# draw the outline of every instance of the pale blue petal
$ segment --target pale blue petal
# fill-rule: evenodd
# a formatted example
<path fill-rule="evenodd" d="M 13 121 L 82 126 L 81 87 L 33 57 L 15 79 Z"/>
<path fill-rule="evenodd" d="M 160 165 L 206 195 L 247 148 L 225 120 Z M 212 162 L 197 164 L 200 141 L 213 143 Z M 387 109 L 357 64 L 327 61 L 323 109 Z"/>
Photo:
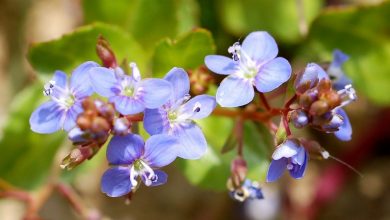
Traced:
<path fill-rule="evenodd" d="M 168 72 L 164 78 L 165 80 L 169 81 L 172 85 L 173 92 L 172 96 L 174 100 L 177 100 L 183 97 L 188 94 L 189 94 L 190 87 L 190 83 L 188 75 L 184 70 L 185 69 L 174 67 Z"/>
<path fill-rule="evenodd" d="M 312 70 L 310 71 L 314 71 L 317 72 L 317 76 L 319 81 L 322 81 L 320 80 L 324 79 L 328 80 L 329 78 L 328 74 L 325 71 L 322 67 L 315 63 L 309 63 L 306 68 L 311 68 Z"/>
<path fill-rule="evenodd" d="M 75 93 L 78 97 L 91 95 L 93 93 L 93 89 L 91 83 L 89 75 L 89 71 L 93 68 L 95 67 L 99 67 L 99 64 L 96 63 L 91 61 L 88 61 L 78 66 L 73 72 L 71 76 L 70 83 L 70 87 Z"/>
<path fill-rule="evenodd" d="M 223 107 L 236 107 L 245 105 L 252 101 L 254 97 L 254 90 L 251 81 L 238 77 L 234 75 L 230 75 L 224 79 L 221 83 L 217 91 L 216 95 L 216 99 L 218 103 Z"/>
<path fill-rule="evenodd" d="M 338 131 L 334 133 L 336 137 L 340 140 L 345 141 L 349 141 L 351 140 L 352 132 L 352 127 L 350 123 L 349 119 L 346 113 L 343 109 L 338 109 L 337 112 L 337 114 L 341 115 L 343 118 L 343 124 L 340 126 Z"/>
<path fill-rule="evenodd" d="M 304 147 L 299 147 L 298 150 L 297 154 L 292 157 L 293 162 L 297 163 L 298 165 L 302 165 L 305 161 L 305 159 L 306 151 Z"/>
<path fill-rule="evenodd" d="M 175 128 L 173 135 L 179 139 L 180 145 L 178 151 L 178 157 L 180 157 L 184 159 L 198 159 L 202 157 L 205 153 L 207 149 L 207 143 L 202 131 L 196 124 L 192 123 L 183 125 L 178 125 Z"/>
<path fill-rule="evenodd" d="M 286 168 L 288 163 L 288 159 L 286 158 L 282 158 L 278 160 L 272 160 L 269 167 L 267 174 L 266 181 L 269 182 L 273 182 L 280 178 L 281 176 L 284 172 Z"/>
<path fill-rule="evenodd" d="M 169 135 L 163 134 L 153 135 L 146 141 L 145 146 L 145 150 L 143 155 L 144 161 L 147 161 L 148 165 L 154 168 L 166 166 L 175 160 L 177 156 L 177 151 L 180 146 L 178 144 L 178 140 L 174 137 Z"/>
<path fill-rule="evenodd" d="M 293 164 L 293 169 L 289 170 L 290 175 L 294 178 L 297 179 L 301 179 L 304 175 L 306 170 L 309 157 L 308 153 L 305 151 L 304 163 L 301 165 L 297 164 Z"/>
<path fill-rule="evenodd" d="M 258 74 L 256 75 L 255 80 L 255 85 L 258 91 L 263 92 L 269 92 L 277 88 L 289 79 L 292 71 L 291 66 L 287 60 L 283 58 L 279 57 L 268 62 L 261 67 Z"/>
<path fill-rule="evenodd" d="M 92 68 L 89 72 L 90 79 L 93 88 L 96 93 L 104 97 L 110 97 L 114 96 L 120 92 L 119 88 L 119 83 L 116 78 L 114 70 L 102 67 L 95 67 L 97 68 Z"/>
<path fill-rule="evenodd" d="M 163 132 L 164 131 L 164 127 L 168 126 L 169 127 L 168 123 L 167 114 L 164 110 L 160 109 L 145 109 L 144 114 L 144 120 L 143 122 L 145 130 L 151 135 L 159 134 Z"/>
<path fill-rule="evenodd" d="M 130 192 L 132 187 L 130 179 L 130 172 L 128 168 L 126 167 L 115 167 L 108 169 L 103 175 L 101 181 L 101 191 L 107 195 L 111 197 L 118 197 L 123 196 L 129 193 Z"/>
<path fill-rule="evenodd" d="M 309 89 L 314 87 L 318 81 L 318 69 L 316 65 L 311 65 L 309 64 L 302 73 L 298 75 L 294 83 L 295 89 L 297 89 L 301 86 L 307 84 L 309 85 Z"/>
<path fill-rule="evenodd" d="M 333 82 L 333 87 L 335 90 L 339 90 L 344 89 L 346 85 L 352 84 L 352 80 L 349 78 L 343 73 L 344 74 Z"/>
<path fill-rule="evenodd" d="M 244 40 L 241 47 L 242 52 L 246 54 L 254 61 L 261 63 L 265 61 L 270 60 L 276 57 L 278 53 L 278 48 L 276 43 L 274 39 L 271 35 L 264 31 L 260 31 L 256 32 L 253 32 L 248 35 Z"/>
<path fill-rule="evenodd" d="M 59 106 L 56 102 L 52 101 L 49 101 L 44 103 L 37 108 L 32 114 L 29 119 L 31 130 L 37 133 L 39 133 L 46 134 L 55 132 L 61 129 L 62 125 L 63 119 L 65 116 L 65 110 Z"/>
<path fill-rule="evenodd" d="M 109 143 L 107 149 L 106 155 L 108 160 L 110 164 L 117 165 L 128 165 L 132 164 L 135 160 L 139 159 L 143 153 L 144 149 L 144 142 L 140 135 L 133 134 L 129 134 L 125 136 L 114 136 Z"/>
<path fill-rule="evenodd" d="M 78 116 L 82 111 L 83 113 L 83 109 L 81 105 L 81 102 L 77 102 L 79 103 L 75 103 L 72 107 L 67 110 L 66 115 L 64 120 L 63 129 L 67 131 L 69 131 L 72 129 L 76 126 L 76 121 Z"/>
<path fill-rule="evenodd" d="M 341 67 L 345 61 L 346 62 L 349 58 L 349 56 L 341 51 L 337 49 L 333 51 L 333 59 L 331 64 L 330 65 L 334 67 Z"/>
<path fill-rule="evenodd" d="M 146 79 L 141 81 L 141 82 L 137 84 L 137 89 L 136 96 L 140 97 L 140 99 L 142 99 L 144 103 L 146 108 L 148 108 L 152 109 L 157 108 L 168 102 L 172 94 L 172 87 L 171 83 L 165 80 L 159 79 Z"/>
<path fill-rule="evenodd" d="M 120 113 L 124 115 L 135 114 L 142 112 L 145 108 L 144 104 L 141 99 L 136 99 L 132 97 L 124 96 L 114 96 L 109 99 L 110 102 L 114 103 L 115 107 L 116 110 Z"/>
<path fill-rule="evenodd" d="M 55 80 L 55 85 L 60 87 L 61 88 L 66 88 L 67 84 L 67 74 L 62 71 L 55 71 L 54 75 L 52 79 L 54 82 Z"/>
<path fill-rule="evenodd" d="M 154 170 L 155 175 L 157 176 L 157 180 L 153 182 L 152 182 L 151 186 L 157 186 L 165 184 L 167 182 L 168 176 L 166 173 L 160 170 Z"/>
<path fill-rule="evenodd" d="M 272 157 L 274 160 L 278 160 L 282 158 L 289 158 L 297 154 L 298 154 L 299 148 L 299 146 L 296 142 L 289 139 L 287 140 L 276 148 L 272 156 Z"/>
<path fill-rule="evenodd" d="M 238 67 L 238 62 L 233 61 L 232 59 L 224 56 L 216 55 L 209 55 L 205 57 L 205 65 L 213 72 L 218 73 L 216 74 L 228 75 L 237 71 Z"/>
<path fill-rule="evenodd" d="M 182 114 L 191 115 L 190 119 L 201 119 L 206 117 L 210 115 L 216 106 L 216 104 L 215 97 L 208 95 L 198 95 L 191 99 L 181 107 L 178 114 L 180 115 Z"/>

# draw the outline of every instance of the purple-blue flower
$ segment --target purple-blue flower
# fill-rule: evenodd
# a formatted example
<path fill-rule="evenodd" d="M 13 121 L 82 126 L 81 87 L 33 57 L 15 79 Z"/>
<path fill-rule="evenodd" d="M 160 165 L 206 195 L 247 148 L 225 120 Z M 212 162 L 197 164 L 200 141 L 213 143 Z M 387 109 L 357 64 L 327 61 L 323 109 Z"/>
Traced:
<path fill-rule="evenodd" d="M 145 142 L 143 140 L 139 135 L 133 134 L 129 134 L 125 136 L 114 136 L 111 140 L 107 148 L 107 159 L 112 167 L 110 168 L 103 174 L 101 182 L 101 191 L 111 197 L 119 197 L 127 194 L 134 189 L 136 189 L 141 181 L 147 186 L 158 186 L 166 183 L 167 179 L 167 173 L 157 169 L 167 165 L 174 161 L 177 156 L 177 140 L 173 137 L 161 134 L 152 136 Z"/>
<path fill-rule="evenodd" d="M 208 95 L 200 95 L 196 96 L 191 99 L 189 94 L 190 84 L 189 78 L 186 72 L 180 68 L 174 68 L 168 72 L 164 79 L 170 82 L 173 88 L 173 93 L 169 101 L 161 107 L 157 109 L 146 109 L 144 115 L 144 127 L 147 132 L 152 135 L 163 133 L 164 134 L 168 134 L 178 138 L 180 145 L 178 152 L 178 156 L 185 159 L 197 159 L 204 155 L 207 148 L 207 143 L 202 131 L 193 120 L 204 118 L 211 114 L 216 105 L 215 98 Z"/>
<path fill-rule="evenodd" d="M 248 179 L 245 179 L 244 184 L 243 182 L 242 186 L 237 189 L 233 189 L 229 191 L 229 194 L 231 198 L 237 201 L 242 202 L 246 200 L 247 199 L 264 199 L 264 197 L 262 191 L 258 182 L 252 181 Z"/>
<path fill-rule="evenodd" d="M 356 92 L 351 84 L 346 84 L 340 89 L 335 88 L 342 101 L 340 105 L 330 111 L 329 114 L 331 114 L 330 118 L 332 119 L 328 126 L 333 127 L 338 130 L 334 132 L 335 136 L 340 140 L 345 141 L 351 140 L 352 132 L 352 127 L 350 123 L 349 119 L 346 112 L 341 108 L 349 104 L 357 99 Z M 298 91 L 302 85 L 306 84 L 310 85 L 307 89 L 314 88 L 320 80 L 330 80 L 329 75 L 317 64 L 313 63 L 309 63 L 303 73 L 297 77 L 297 79 L 295 82 L 295 87 Z M 337 57 L 333 63 L 340 63 L 344 62 L 346 58 Z M 340 54 L 334 57 L 341 56 Z M 345 83 L 345 81 L 343 82 L 340 81 L 340 83 Z"/>
<path fill-rule="evenodd" d="M 82 64 L 75 69 L 72 74 L 69 82 L 66 74 L 61 71 L 56 71 L 51 81 L 44 86 L 44 95 L 49 96 L 51 100 L 42 104 L 32 114 L 30 118 L 30 125 L 32 130 L 37 133 L 52 133 L 62 129 L 68 131 L 74 127 L 75 127 L 78 114 L 83 111 L 81 104 L 82 100 L 94 93 L 89 80 L 89 72 L 91 68 L 99 66 L 97 63 L 89 61 Z"/>
<path fill-rule="evenodd" d="M 333 87 L 337 90 L 343 89 L 346 85 L 351 84 L 352 84 L 352 80 L 346 76 L 346 75 L 342 69 L 342 65 L 349 59 L 349 56 L 345 54 L 341 51 L 337 49 L 333 51 L 333 59 L 328 69 L 327 68 L 327 72 L 332 79 L 333 81 Z"/>
<path fill-rule="evenodd" d="M 171 95 L 172 91 L 170 83 L 161 79 L 147 79 L 141 80 L 141 76 L 138 68 L 135 63 L 131 63 L 130 66 L 132 70 L 132 75 L 127 75 L 123 73 L 122 69 L 118 68 L 114 69 L 110 68 L 100 67 L 93 68 L 90 72 L 90 78 L 95 92 L 104 97 L 108 97 L 110 102 L 114 104 L 117 111 L 124 115 L 134 114 L 142 112 L 146 108 L 157 108 L 166 103 Z"/>
<path fill-rule="evenodd" d="M 267 177 L 267 182 L 271 182 L 275 181 L 280 178 L 283 173 L 287 169 L 292 177 L 296 179 L 299 179 L 303 177 L 306 169 L 309 157 L 308 153 L 304 147 L 300 145 L 299 141 L 295 139 L 288 139 L 278 146 L 274 152 L 272 156 L 272 160 L 268 170 Z"/>
<path fill-rule="evenodd" d="M 276 57 L 278 53 L 278 47 L 273 37 L 266 32 L 262 31 L 250 33 L 244 40 L 241 46 L 237 41 L 231 48 L 227 51 L 233 55 L 232 59 L 228 57 L 217 55 L 210 55 L 205 57 L 205 64 L 210 70 L 218 74 L 228 75 L 221 83 L 217 91 L 216 99 L 219 104 L 224 107 L 235 107 L 247 104 L 254 99 L 254 85 L 259 92 L 269 92 L 277 88 L 291 77 L 291 67 L 289 63 L 286 59 L 280 57 Z"/>

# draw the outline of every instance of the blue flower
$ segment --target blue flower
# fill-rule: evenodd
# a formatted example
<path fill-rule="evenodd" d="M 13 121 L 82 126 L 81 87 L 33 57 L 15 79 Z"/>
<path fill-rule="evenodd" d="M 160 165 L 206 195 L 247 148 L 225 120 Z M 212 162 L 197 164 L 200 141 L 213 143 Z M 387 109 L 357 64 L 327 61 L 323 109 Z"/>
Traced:
<path fill-rule="evenodd" d="M 337 90 L 343 89 L 345 86 L 352 83 L 352 80 L 346 76 L 346 75 L 342 69 L 342 65 L 349 59 L 349 56 L 345 54 L 341 51 L 337 49 L 333 51 L 333 59 L 328 69 L 327 68 L 327 72 L 332 79 L 333 81 L 333 87 Z"/>
<path fill-rule="evenodd" d="M 229 191 L 229 194 L 231 198 L 237 201 L 242 202 L 246 200 L 247 199 L 264 199 L 264 197 L 262 191 L 258 182 L 252 181 L 248 179 L 246 179 L 242 185 L 242 186 L 237 189 L 233 189 Z"/>
<path fill-rule="evenodd" d="M 32 114 L 30 118 L 30 125 L 32 130 L 37 133 L 52 133 L 62 129 L 69 130 L 75 127 L 77 117 L 83 110 L 81 104 L 82 100 L 94 93 L 89 80 L 88 72 L 91 68 L 99 66 L 97 63 L 88 61 L 82 64 L 76 68 L 73 72 L 69 82 L 66 74 L 61 71 L 56 71 L 52 79 L 44 88 L 44 95 L 49 96 L 51 100 L 42 104 Z"/>
<path fill-rule="evenodd" d="M 101 191 L 111 197 L 117 197 L 125 195 L 137 188 L 141 180 L 147 186 L 158 186 L 166 183 L 167 179 L 167 173 L 157 169 L 167 165 L 174 161 L 177 156 L 176 151 L 178 143 L 175 138 L 167 135 L 157 135 L 150 137 L 145 144 L 143 140 L 139 135 L 133 134 L 129 134 L 125 136 L 114 136 L 109 143 L 107 150 L 107 159 L 110 164 L 115 166 L 110 168 L 103 174 L 101 182 Z"/>
<path fill-rule="evenodd" d="M 291 77 L 291 67 L 289 63 L 286 59 L 280 57 L 276 57 L 278 53 L 278 48 L 274 39 L 267 32 L 261 31 L 250 33 L 244 40 L 242 44 L 236 43 L 227 51 L 233 54 L 233 59 L 224 56 L 214 55 L 205 56 L 205 64 L 210 70 L 218 74 L 228 75 L 221 83 L 216 95 L 216 99 L 219 104 L 224 107 L 235 107 L 247 104 L 254 99 L 254 85 L 259 92 L 269 92 L 277 88 Z"/>
<path fill-rule="evenodd" d="M 169 97 L 171 96 L 172 90 L 170 83 L 161 79 L 147 79 L 141 80 L 141 78 L 139 70 L 135 63 L 131 63 L 130 66 L 132 70 L 132 75 L 125 75 L 122 70 L 119 68 L 114 69 L 102 67 L 93 68 L 90 72 L 90 77 L 94 90 L 100 95 L 104 97 L 108 97 L 110 102 L 114 104 L 117 111 L 124 115 L 134 114 L 142 112 L 146 108 L 157 108 L 168 101 Z"/>
<path fill-rule="evenodd" d="M 352 131 L 352 127 L 350 123 L 349 119 L 346 113 L 342 108 L 349 104 L 357 99 L 356 92 L 350 83 L 345 85 L 346 81 L 339 81 L 338 86 L 333 85 L 334 89 L 336 89 L 338 94 L 341 99 L 341 104 L 333 109 L 328 114 L 330 119 L 330 124 L 326 125 L 326 128 L 332 128 L 332 130 L 336 130 L 334 133 L 338 139 L 343 141 L 347 141 L 351 140 Z M 330 80 L 330 76 L 317 64 L 313 63 L 309 63 L 302 74 L 298 75 L 295 84 L 296 91 L 301 93 L 307 91 L 307 89 L 312 89 L 317 85 L 319 81 L 324 80 Z M 339 57 L 333 61 L 335 67 L 336 66 L 344 62 L 346 58 L 342 58 L 341 54 L 335 51 L 335 57 Z M 318 91 L 316 91 L 311 93 L 313 97 L 312 98 L 313 100 L 318 99 L 317 95 Z M 344 86 L 340 89 L 336 88 L 342 85 Z M 305 88 L 302 90 L 300 89 Z"/>
<path fill-rule="evenodd" d="M 287 169 L 292 177 L 296 179 L 299 179 L 303 177 L 306 169 L 309 157 L 308 153 L 304 147 L 300 145 L 299 141 L 295 139 L 287 139 L 286 141 L 277 147 L 272 156 L 273 160 L 272 160 L 268 170 L 267 177 L 267 182 L 271 182 L 275 181 L 280 178 L 280 177 L 284 172 Z"/>
<path fill-rule="evenodd" d="M 178 151 L 178 156 L 185 159 L 197 159 L 204 155 L 207 148 L 207 143 L 202 131 L 192 120 L 204 118 L 211 114 L 216 105 L 215 98 L 208 95 L 198 95 L 191 99 L 189 95 L 190 83 L 187 73 L 182 68 L 174 68 L 168 72 L 164 79 L 171 83 L 174 91 L 169 101 L 161 107 L 157 109 L 146 109 L 144 115 L 144 127 L 147 132 L 152 135 L 163 133 L 177 137 L 181 145 Z"/>

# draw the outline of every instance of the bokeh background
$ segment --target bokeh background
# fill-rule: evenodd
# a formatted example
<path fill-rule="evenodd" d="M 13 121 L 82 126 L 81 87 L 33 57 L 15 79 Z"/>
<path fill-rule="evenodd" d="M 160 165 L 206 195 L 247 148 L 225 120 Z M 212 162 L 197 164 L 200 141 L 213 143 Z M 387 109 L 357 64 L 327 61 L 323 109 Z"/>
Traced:
<path fill-rule="evenodd" d="M 0 0 L 0 194 L 10 190 L 20 191 L 29 195 L 25 202 L 8 196 L 0 198 L 0 220 L 23 219 L 32 200 L 43 219 L 82 219 L 88 216 L 92 219 L 166 219 L 170 220 L 189 219 L 203 220 L 216 219 L 254 219 L 390 219 L 390 175 L 389 171 L 390 117 L 390 2 L 378 0 L 140 0 Z M 363 174 L 362 178 L 344 165 L 333 160 L 325 161 L 313 156 L 304 179 L 297 181 L 286 176 L 276 183 L 264 184 L 264 177 L 272 149 L 272 139 L 267 133 L 250 125 L 246 126 L 246 154 L 249 158 L 250 177 L 261 182 L 266 199 L 259 201 L 236 202 L 230 199 L 225 188 L 225 183 L 229 173 L 229 164 L 234 154 L 223 155 L 219 152 L 231 133 L 232 122 L 226 119 L 212 118 L 201 123 L 210 144 L 209 153 L 200 161 L 177 161 L 166 169 L 169 174 L 169 184 L 155 188 L 141 188 L 128 205 L 123 198 L 108 198 L 100 192 L 100 178 L 107 165 L 104 156 L 104 149 L 94 158 L 71 171 L 62 171 L 59 167 L 60 161 L 71 149 L 71 143 L 64 141 L 65 133 L 42 135 L 32 134 L 27 121 L 33 109 L 44 100 L 41 89 L 42 84 L 56 68 L 69 71 L 84 60 L 97 60 L 95 53 L 95 44 L 98 34 L 103 34 L 110 42 L 119 59 L 136 60 L 145 76 L 161 76 L 173 66 L 177 65 L 193 71 L 202 64 L 204 55 L 215 53 L 226 55 L 228 46 L 255 30 L 266 30 L 274 36 L 279 45 L 280 55 L 289 59 L 295 71 L 302 69 L 308 62 L 330 61 L 332 50 L 338 48 L 351 56 L 345 67 L 345 72 L 353 80 L 360 100 L 347 107 L 354 129 L 353 140 L 347 143 L 338 142 L 333 136 L 321 134 L 311 130 L 293 132 L 318 140 L 333 155 L 352 165 Z M 73 203 L 81 204 L 82 210 L 78 211 L 74 209 Z M 72 195 L 65 198 L 62 193 Z M 52 186 L 61 183 L 61 187 Z"/>

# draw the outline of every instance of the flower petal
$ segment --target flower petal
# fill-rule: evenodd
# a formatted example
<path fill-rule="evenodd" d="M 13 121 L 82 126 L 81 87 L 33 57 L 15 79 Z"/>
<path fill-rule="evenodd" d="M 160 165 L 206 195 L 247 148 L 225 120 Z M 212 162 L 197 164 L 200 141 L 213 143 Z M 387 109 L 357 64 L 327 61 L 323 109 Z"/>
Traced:
<path fill-rule="evenodd" d="M 304 147 L 299 147 L 298 150 L 297 154 L 292 157 L 293 162 L 297 163 L 299 165 L 304 165 L 302 164 L 306 161 L 305 160 L 306 151 Z"/>
<path fill-rule="evenodd" d="M 277 88 L 289 79 L 292 71 L 291 66 L 287 60 L 283 58 L 279 57 L 268 62 L 261 67 L 259 73 L 256 75 L 255 80 L 255 85 L 258 91 L 263 92 L 269 92 Z"/>
<path fill-rule="evenodd" d="M 60 87 L 61 88 L 66 88 L 67 84 L 67 74 L 65 72 L 61 71 L 55 71 L 54 75 L 53 76 L 52 80 L 55 81 L 55 85 Z"/>
<path fill-rule="evenodd" d="M 151 135 L 159 134 L 163 132 L 164 131 L 165 123 L 168 127 L 168 120 L 166 117 L 166 112 L 161 109 L 145 109 L 144 114 L 144 119 L 143 124 L 146 131 Z"/>
<path fill-rule="evenodd" d="M 83 113 L 83 109 L 81 105 L 81 102 L 77 102 L 79 103 L 75 103 L 72 107 L 67 110 L 66 115 L 64 120 L 63 129 L 67 131 L 69 131 L 76 126 L 76 121 L 78 116 L 82 111 Z"/>
<path fill-rule="evenodd" d="M 174 100 L 177 100 L 183 97 L 188 94 L 189 94 L 190 87 L 190 83 L 188 75 L 184 70 L 185 69 L 174 67 L 168 72 L 164 78 L 165 80 L 169 81 L 172 85 L 173 92 L 172 96 Z"/>
<path fill-rule="evenodd" d="M 276 57 L 278 53 L 278 47 L 273 37 L 268 33 L 264 31 L 260 31 L 256 32 L 253 32 L 248 35 L 244 40 L 240 49 L 254 61 L 261 62 L 265 61 L 270 60 Z"/>
<path fill-rule="evenodd" d="M 221 83 L 217 91 L 216 95 L 216 99 L 218 103 L 223 107 L 236 107 L 245 105 L 252 101 L 254 97 L 254 90 L 251 81 L 232 75 L 227 76 Z"/>
<path fill-rule="evenodd" d="M 304 163 L 301 165 L 297 164 L 293 164 L 293 169 L 289 170 L 290 175 L 294 178 L 297 179 L 299 179 L 303 177 L 307 166 L 308 160 L 309 157 L 307 152 L 305 151 Z"/>
<path fill-rule="evenodd" d="M 188 124 L 176 125 L 175 129 L 173 132 L 173 136 L 177 137 L 181 145 L 178 147 L 178 157 L 185 159 L 198 159 L 203 156 L 206 152 L 207 148 L 207 143 L 202 131 L 195 123 L 190 123 Z"/>
<path fill-rule="evenodd" d="M 272 156 L 272 157 L 274 160 L 278 160 L 282 158 L 289 158 L 297 154 L 298 154 L 299 149 L 299 145 L 294 141 L 289 139 L 287 140 L 276 148 Z"/>
<path fill-rule="evenodd" d="M 91 61 L 88 61 L 78 66 L 73 72 L 71 76 L 70 83 L 70 87 L 77 95 L 78 96 L 88 96 L 92 94 L 93 93 L 93 89 L 91 83 L 89 75 L 89 71 L 93 68 L 95 67 L 99 67 L 99 64 L 96 63 Z"/>
<path fill-rule="evenodd" d="M 165 184 L 167 182 L 168 176 L 166 173 L 160 170 L 154 170 L 154 172 L 157 177 L 157 179 L 156 180 L 152 182 L 150 186 L 157 186 Z M 143 176 L 141 176 L 143 182 L 145 183 L 146 181 L 145 182 L 145 177 Z"/>
<path fill-rule="evenodd" d="M 108 145 L 106 155 L 108 160 L 110 164 L 117 165 L 130 165 L 136 160 L 140 158 L 144 151 L 144 142 L 142 138 L 138 135 L 134 134 L 129 134 L 125 136 L 114 136 Z"/>
<path fill-rule="evenodd" d="M 280 178 L 280 177 L 284 172 L 287 166 L 288 160 L 287 158 L 282 158 L 278 160 L 272 160 L 269 167 L 267 174 L 266 181 L 269 182 L 273 182 Z"/>
<path fill-rule="evenodd" d="M 216 102 L 214 97 L 209 95 L 198 95 L 191 99 L 181 107 L 178 114 L 180 115 L 185 114 L 191 115 L 190 119 L 201 119 L 206 117 L 211 114 L 214 109 L 216 106 Z"/>
<path fill-rule="evenodd" d="M 318 82 L 318 69 L 316 65 L 312 65 L 308 64 L 305 69 L 304 71 L 299 74 L 298 75 L 294 83 L 295 90 L 300 88 L 303 87 L 305 92 L 308 89 L 313 88 Z"/>
<path fill-rule="evenodd" d="M 168 81 L 160 79 L 146 79 L 141 81 L 137 85 L 137 92 L 136 96 L 140 97 L 140 99 L 142 99 L 144 103 L 146 108 L 148 108 L 152 109 L 157 108 L 168 102 L 172 94 L 172 85 Z"/>
<path fill-rule="evenodd" d="M 344 63 L 345 62 L 349 59 L 349 56 L 341 51 L 342 50 L 336 49 L 333 52 L 333 59 L 331 64 L 330 65 L 330 66 L 337 67 L 341 67 Z"/>
<path fill-rule="evenodd" d="M 208 68 L 209 69 L 217 74 L 228 75 L 237 71 L 238 67 L 238 63 L 234 61 L 230 58 L 224 56 L 216 55 L 209 55 L 205 57 L 205 64 Z"/>
<path fill-rule="evenodd" d="M 97 68 L 92 68 L 89 72 L 90 80 L 92 84 L 92 86 L 95 92 L 104 97 L 111 97 L 116 95 L 120 91 L 119 88 L 119 83 L 116 78 L 115 75 L 115 71 L 112 69 L 110 69 L 102 67 L 95 67 Z"/>
<path fill-rule="evenodd" d="M 135 114 L 142 112 L 145 108 L 144 104 L 141 99 L 136 99 L 132 97 L 125 96 L 119 95 L 121 96 L 114 96 L 109 99 L 110 102 L 114 103 L 115 107 L 116 110 L 120 113 L 124 115 Z"/>
<path fill-rule="evenodd" d="M 352 132 L 352 127 L 350 123 L 349 119 L 346 113 L 343 109 L 338 109 L 337 112 L 337 114 L 341 115 L 343 118 L 343 123 L 339 128 L 339 130 L 334 133 L 337 138 L 342 141 L 347 141 L 351 140 Z"/>
<path fill-rule="evenodd" d="M 31 128 L 31 130 L 37 133 L 46 134 L 55 132 L 61 129 L 63 120 L 65 114 L 65 110 L 59 106 L 56 102 L 52 101 L 48 101 L 39 106 L 32 114 L 30 117 L 29 121 Z"/>
<path fill-rule="evenodd" d="M 143 157 L 147 162 L 149 166 L 156 168 L 157 167 L 161 167 L 165 166 L 169 164 L 175 160 L 177 156 L 177 150 L 180 146 L 178 140 L 174 137 L 169 135 L 163 134 L 153 135 L 146 141 L 145 146 L 145 151 Z"/>
<path fill-rule="evenodd" d="M 101 191 L 107 195 L 111 197 L 119 197 L 128 194 L 131 190 L 132 187 L 130 179 L 130 172 L 128 168 L 126 167 L 115 167 L 108 169 L 103 175 L 101 181 Z"/>

